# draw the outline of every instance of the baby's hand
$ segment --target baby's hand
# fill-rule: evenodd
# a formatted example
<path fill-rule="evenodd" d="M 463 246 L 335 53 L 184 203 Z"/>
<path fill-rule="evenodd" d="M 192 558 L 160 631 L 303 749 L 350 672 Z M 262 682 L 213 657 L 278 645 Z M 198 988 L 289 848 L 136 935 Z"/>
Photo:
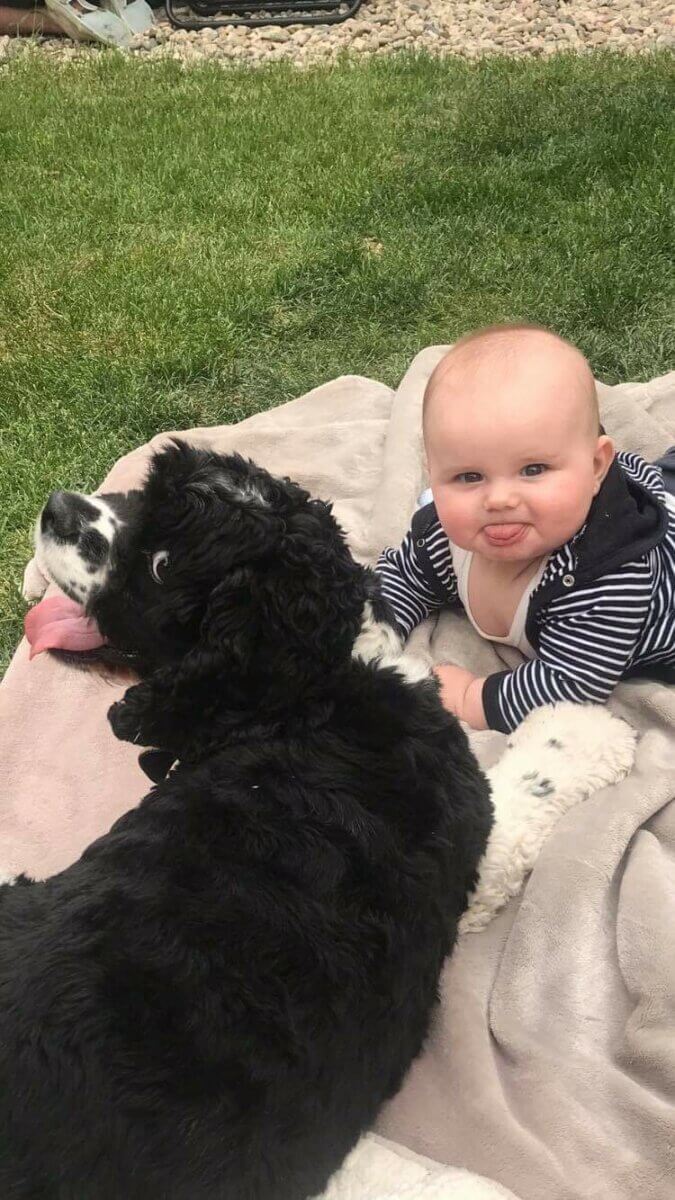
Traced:
<path fill-rule="evenodd" d="M 443 705 L 446 709 L 475 729 L 487 729 L 481 698 L 483 679 L 475 676 L 469 671 L 463 668 L 448 664 L 435 668 L 435 673 L 440 683 L 440 694 Z"/>

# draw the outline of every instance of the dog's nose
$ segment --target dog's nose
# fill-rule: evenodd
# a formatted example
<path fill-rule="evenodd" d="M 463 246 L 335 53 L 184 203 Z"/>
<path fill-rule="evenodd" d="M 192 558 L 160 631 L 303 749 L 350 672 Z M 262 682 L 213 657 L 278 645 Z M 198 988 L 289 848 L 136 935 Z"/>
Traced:
<path fill-rule="evenodd" d="M 41 529 L 43 533 L 51 533 L 55 536 L 64 539 L 77 537 L 80 527 L 79 515 L 72 503 L 72 494 L 61 491 L 56 491 L 51 493 L 41 515 Z"/>

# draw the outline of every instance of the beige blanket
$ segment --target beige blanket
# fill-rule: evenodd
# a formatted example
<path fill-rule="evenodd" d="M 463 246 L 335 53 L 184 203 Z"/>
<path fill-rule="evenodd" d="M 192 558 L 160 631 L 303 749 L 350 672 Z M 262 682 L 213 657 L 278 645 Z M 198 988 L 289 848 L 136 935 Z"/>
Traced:
<path fill-rule="evenodd" d="M 523 894 L 482 933 L 464 938 L 445 970 L 443 1008 L 424 1054 L 381 1119 L 380 1133 L 415 1152 L 494 1179 L 524 1200 L 673 1200 L 675 1172 L 675 803 L 675 688 L 635 681 L 619 686 L 611 707 L 641 732 L 634 771 L 628 779 L 566 814 L 545 847 Z M 63 668 L 43 654 L 29 666 L 26 643 L 21 644 L 0 689 L 0 874 L 26 870 L 41 877 L 65 866 L 147 790 L 131 746 L 114 741 L 104 717 L 119 690 L 108 682 Z M 247 453 L 274 471 L 294 476 L 320 496 L 332 498 L 357 554 L 366 559 L 401 537 L 424 481 L 420 433 L 422 387 L 443 348 L 434 347 L 419 354 L 396 392 L 362 377 L 342 377 L 277 410 L 257 415 L 238 426 L 188 432 L 191 440 Z M 675 442 L 675 373 L 651 383 L 600 389 L 603 421 L 620 446 L 654 458 Z M 411 640 L 417 651 L 464 664 L 481 674 L 518 662 L 517 652 L 482 642 L 459 613 L 448 612 L 417 630 Z M 145 447 L 117 463 L 104 485 L 121 489 L 137 480 L 149 453 Z M 490 766 L 502 751 L 502 735 L 487 732 L 472 739 L 482 761 Z"/>

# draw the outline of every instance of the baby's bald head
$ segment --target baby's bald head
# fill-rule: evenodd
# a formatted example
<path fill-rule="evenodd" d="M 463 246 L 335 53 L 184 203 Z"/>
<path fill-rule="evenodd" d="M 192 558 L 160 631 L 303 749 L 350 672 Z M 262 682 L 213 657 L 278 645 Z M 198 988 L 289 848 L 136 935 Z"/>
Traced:
<path fill-rule="evenodd" d="M 460 340 L 435 368 L 425 393 L 424 436 L 429 478 L 439 520 L 452 543 L 499 563 L 537 562 L 580 530 L 611 464 L 614 452 L 611 439 L 600 433 L 596 392 L 592 372 L 581 352 L 544 328 L 530 326 L 502 326 L 478 331 Z M 486 531 L 493 525 L 519 532 L 513 544 L 495 545 Z"/>
<path fill-rule="evenodd" d="M 500 325 L 479 330 L 462 337 L 437 365 L 429 380 L 424 397 L 423 419 L 425 438 L 432 436 L 438 409 L 452 404 L 463 404 L 475 409 L 481 395 L 490 396 L 502 381 L 510 383 L 509 393 L 517 395 L 522 381 L 522 394 L 530 396 L 540 380 L 542 404 L 564 404 L 570 407 L 578 428 L 581 421 L 586 428 L 589 436 L 597 439 L 600 429 L 597 395 L 594 378 L 587 360 L 579 350 L 563 339 L 542 327 L 531 325 Z"/>

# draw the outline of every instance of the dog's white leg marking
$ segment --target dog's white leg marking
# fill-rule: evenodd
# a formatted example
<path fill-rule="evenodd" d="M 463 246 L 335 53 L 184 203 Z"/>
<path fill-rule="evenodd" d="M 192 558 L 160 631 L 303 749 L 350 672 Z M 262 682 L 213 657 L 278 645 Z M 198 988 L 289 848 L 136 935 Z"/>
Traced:
<path fill-rule="evenodd" d="M 627 775 L 633 764 L 636 739 L 635 731 L 603 707 L 565 703 L 535 709 L 510 738 L 501 760 L 488 772 L 495 809 L 495 821 L 479 871 L 479 883 L 459 924 L 461 932 L 474 932 L 486 926 L 492 918 L 521 888 L 554 826 L 564 813 L 599 789 L 615 783 Z"/>
<path fill-rule="evenodd" d="M 385 657 L 397 657 L 401 655 L 403 643 L 401 637 L 390 624 L 377 621 L 374 616 L 372 602 L 366 601 L 363 612 L 361 630 L 352 650 L 352 656 L 366 662 Z"/>
<path fill-rule="evenodd" d="M 430 673 L 430 666 L 420 658 L 404 653 L 402 638 L 390 624 L 375 619 L 371 602 L 367 601 L 364 606 L 361 631 L 353 646 L 352 657 L 360 659 L 365 662 L 375 661 L 383 667 L 393 667 L 410 682 L 418 682 L 428 677 Z"/>

